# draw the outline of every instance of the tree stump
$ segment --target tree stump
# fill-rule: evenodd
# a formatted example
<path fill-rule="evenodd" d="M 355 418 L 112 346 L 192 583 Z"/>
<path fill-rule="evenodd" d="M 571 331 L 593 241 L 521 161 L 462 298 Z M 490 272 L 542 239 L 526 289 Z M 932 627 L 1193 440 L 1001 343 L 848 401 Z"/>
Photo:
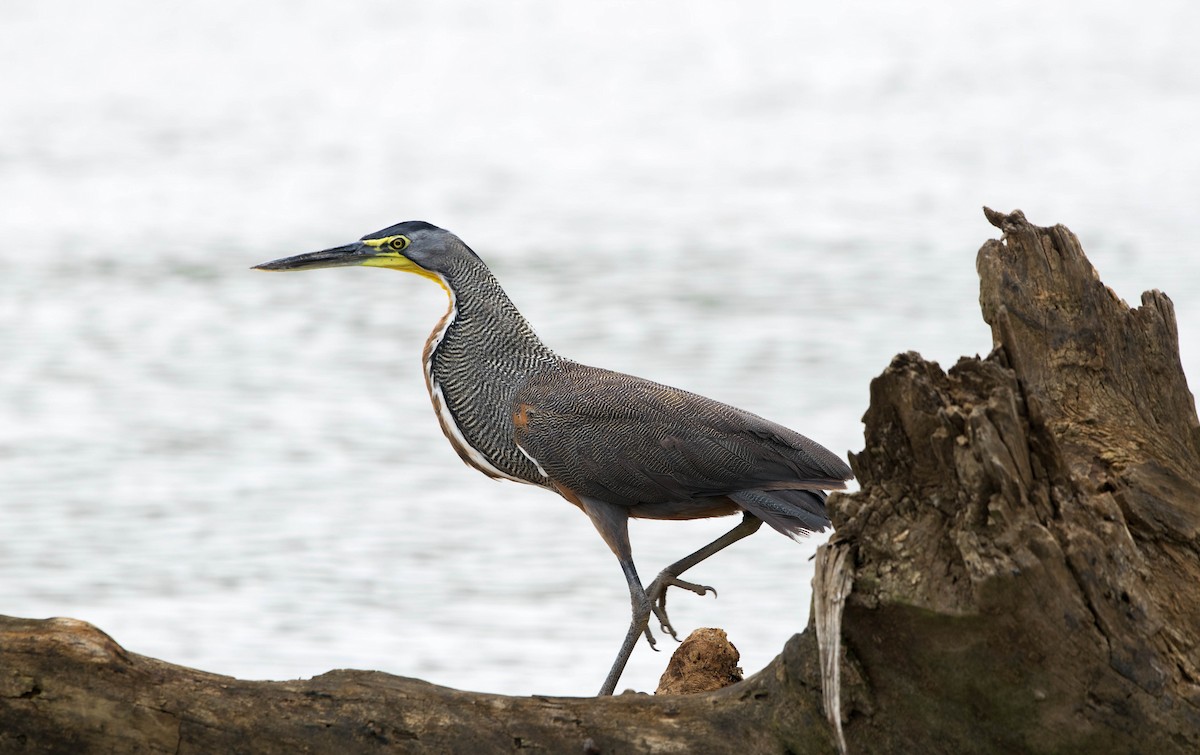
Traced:
<path fill-rule="evenodd" d="M 1005 233 L 1002 241 L 988 241 L 977 254 L 981 307 L 996 346 L 987 359 L 963 359 L 947 373 L 913 353 L 900 355 L 872 385 L 864 451 L 850 460 L 863 489 L 833 502 L 838 548 L 849 549 L 853 583 L 841 621 L 847 662 L 857 671 L 844 690 L 845 731 L 850 751 L 1029 752 L 1200 752 L 1200 424 L 1180 363 L 1173 305 L 1160 291 L 1144 293 L 1140 308 L 1131 309 L 1101 283 L 1073 234 L 1064 227 L 1034 228 L 1019 211 L 1006 215 L 987 210 L 987 218 Z"/>
<path fill-rule="evenodd" d="M 900 354 L 871 385 L 863 451 L 850 458 L 862 490 L 829 498 L 836 536 L 819 551 L 813 620 L 764 671 L 715 692 L 671 696 L 623 695 L 607 699 L 519 697 L 466 693 L 375 672 L 335 671 L 304 681 L 247 683 L 129 654 L 96 628 L 73 620 L 0 619 L 0 752 L 340 753 L 351 752 L 823 753 L 1200 752 L 1200 424 L 1178 357 L 1178 336 L 1171 300 L 1155 290 L 1132 310 L 1101 283 L 1070 230 L 1034 227 L 1019 213 L 987 212 L 1004 239 L 985 243 L 977 257 L 983 315 L 992 328 L 995 346 L 987 358 L 962 359 L 948 373 L 914 353 Z"/>

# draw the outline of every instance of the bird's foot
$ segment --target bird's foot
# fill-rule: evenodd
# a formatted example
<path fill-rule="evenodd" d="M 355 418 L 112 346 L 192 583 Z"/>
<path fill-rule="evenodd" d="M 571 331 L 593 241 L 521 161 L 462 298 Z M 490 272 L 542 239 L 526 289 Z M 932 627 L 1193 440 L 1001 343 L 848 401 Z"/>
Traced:
<path fill-rule="evenodd" d="M 710 592 L 716 597 L 718 591 L 713 587 L 690 582 L 681 579 L 664 571 L 660 573 L 646 590 L 646 595 L 650 602 L 652 613 L 660 624 L 660 630 L 668 634 L 678 642 L 679 638 L 669 619 L 667 612 L 666 599 L 668 587 L 674 586 L 688 590 L 702 596 Z M 652 648 L 655 648 L 655 641 L 647 624 L 644 633 Z"/>

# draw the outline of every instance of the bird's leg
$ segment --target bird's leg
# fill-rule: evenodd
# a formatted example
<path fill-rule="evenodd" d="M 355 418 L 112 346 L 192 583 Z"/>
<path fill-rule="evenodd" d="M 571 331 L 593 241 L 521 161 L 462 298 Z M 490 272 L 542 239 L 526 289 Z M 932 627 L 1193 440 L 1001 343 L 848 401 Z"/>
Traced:
<path fill-rule="evenodd" d="M 655 617 L 660 623 L 661 630 L 670 634 L 675 640 L 679 639 L 668 617 L 666 607 L 667 587 L 674 586 L 689 590 L 702 596 L 710 591 L 716 596 L 715 588 L 678 579 L 680 574 L 732 544 L 754 533 L 762 525 L 762 520 L 745 511 L 742 521 L 731 530 L 707 545 L 663 569 L 645 591 Z M 654 641 L 648 625 L 642 630 L 653 647 Z"/>
<path fill-rule="evenodd" d="M 631 559 L 620 561 L 630 589 L 632 607 L 631 623 L 613 664 L 599 692 L 601 696 L 612 695 L 635 646 L 640 636 L 645 632 L 652 648 L 655 646 L 655 641 L 649 632 L 648 626 L 652 605 L 641 584 Z"/>
<path fill-rule="evenodd" d="M 640 636 L 645 632 L 652 647 L 656 644 L 648 630 L 649 618 L 652 611 L 652 604 L 642 585 L 634 564 L 628 534 L 628 510 L 623 507 L 588 498 L 575 498 L 591 519 L 594 525 L 616 556 L 626 577 L 631 599 L 631 622 L 625 638 L 599 693 L 603 696 L 612 695 Z"/>

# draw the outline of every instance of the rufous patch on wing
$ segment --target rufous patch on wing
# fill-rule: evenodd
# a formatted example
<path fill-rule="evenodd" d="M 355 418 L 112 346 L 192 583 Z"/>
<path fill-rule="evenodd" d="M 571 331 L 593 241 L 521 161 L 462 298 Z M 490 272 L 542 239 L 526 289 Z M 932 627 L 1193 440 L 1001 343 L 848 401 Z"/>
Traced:
<path fill-rule="evenodd" d="M 518 405 L 513 416 L 513 422 L 515 427 L 523 430 L 528 427 L 529 415 L 535 408 L 531 405 L 522 403 Z"/>

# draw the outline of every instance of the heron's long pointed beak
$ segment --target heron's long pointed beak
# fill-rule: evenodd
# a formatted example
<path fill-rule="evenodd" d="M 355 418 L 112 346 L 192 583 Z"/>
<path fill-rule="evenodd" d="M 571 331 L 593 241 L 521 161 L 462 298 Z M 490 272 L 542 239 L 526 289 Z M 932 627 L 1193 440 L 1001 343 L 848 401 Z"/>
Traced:
<path fill-rule="evenodd" d="M 256 265 L 251 269 L 270 271 L 295 271 L 335 267 L 360 265 L 377 255 L 379 251 L 359 241 L 349 244 L 325 250 L 287 257 Z"/>

